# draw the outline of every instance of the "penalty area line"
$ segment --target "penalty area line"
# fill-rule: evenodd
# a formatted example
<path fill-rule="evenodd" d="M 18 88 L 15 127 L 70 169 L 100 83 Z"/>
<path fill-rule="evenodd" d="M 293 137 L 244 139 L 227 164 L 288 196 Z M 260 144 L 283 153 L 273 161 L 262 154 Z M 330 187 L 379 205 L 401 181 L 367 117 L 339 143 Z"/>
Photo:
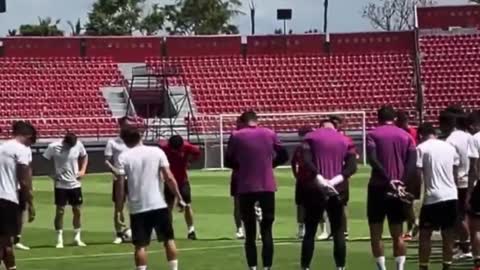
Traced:
<path fill-rule="evenodd" d="M 77 255 L 61 256 L 41 257 L 37 257 L 18 259 L 15 261 L 20 262 L 42 261 L 45 260 L 63 260 L 78 259 L 97 258 L 114 257 L 132 255 L 134 254 L 131 252 L 120 252 L 118 253 L 107 253 L 91 254 Z M 183 248 L 179 248 L 178 251 L 181 252 L 196 251 L 215 250 L 228 249 L 239 248 L 243 248 L 245 245 L 225 245 L 221 246 L 201 247 Z M 283 242 L 281 243 L 276 243 L 275 246 L 284 246 L 295 245 L 299 242 Z M 162 253 L 165 251 L 161 250 L 153 250 L 148 252 L 149 254 Z"/>

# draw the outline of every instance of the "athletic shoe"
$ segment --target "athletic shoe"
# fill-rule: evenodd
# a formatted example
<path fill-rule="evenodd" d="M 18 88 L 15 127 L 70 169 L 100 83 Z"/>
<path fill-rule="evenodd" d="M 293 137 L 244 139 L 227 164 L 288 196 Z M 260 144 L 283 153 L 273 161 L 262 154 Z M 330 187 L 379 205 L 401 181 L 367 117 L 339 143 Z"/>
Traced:
<path fill-rule="evenodd" d="M 114 241 L 113 240 L 113 244 L 117 244 L 115 245 L 122 244 L 123 243 L 123 239 L 120 237 L 116 237 Z"/>
<path fill-rule="evenodd" d="M 349 240 L 349 233 L 348 232 L 344 232 L 345 240 Z"/>
<path fill-rule="evenodd" d="M 455 254 L 453 256 L 453 260 L 462 260 L 473 259 L 473 256 L 471 252 L 465 253 L 460 250 Z"/>
<path fill-rule="evenodd" d="M 63 242 L 59 242 L 56 244 L 56 248 L 59 249 L 63 249 L 64 247 L 64 246 Z"/>
<path fill-rule="evenodd" d="M 86 247 L 87 245 L 80 239 L 75 239 L 74 242 L 75 245 L 79 247 Z"/>
<path fill-rule="evenodd" d="M 188 234 L 187 238 L 190 240 L 197 240 L 197 237 L 195 231 L 193 231 L 189 233 Z"/>
<path fill-rule="evenodd" d="M 301 240 L 302 239 L 304 238 L 305 232 L 305 227 L 303 226 L 298 226 L 297 238 Z"/>
<path fill-rule="evenodd" d="M 16 245 L 15 243 L 15 248 L 19 250 L 23 250 L 26 251 L 31 249 L 29 247 L 24 245 L 21 243 L 17 243 Z"/>
<path fill-rule="evenodd" d="M 317 240 L 323 241 L 328 240 L 330 236 L 327 231 L 323 231 L 319 236 L 318 234 Z"/>
<path fill-rule="evenodd" d="M 244 235 L 243 229 L 241 228 L 237 230 L 236 235 L 236 239 L 244 239 L 245 236 Z"/>

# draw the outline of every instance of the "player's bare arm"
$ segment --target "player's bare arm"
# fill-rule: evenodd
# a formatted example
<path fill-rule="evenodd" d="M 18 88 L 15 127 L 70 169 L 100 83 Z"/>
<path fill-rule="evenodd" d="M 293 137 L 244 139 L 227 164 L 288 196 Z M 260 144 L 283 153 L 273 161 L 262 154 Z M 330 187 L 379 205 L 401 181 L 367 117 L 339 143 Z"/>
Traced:
<path fill-rule="evenodd" d="M 177 183 L 169 167 L 162 167 L 160 170 L 161 173 L 165 182 L 172 193 L 176 195 L 174 196 L 178 199 L 179 205 L 182 211 L 185 205 L 185 204 L 181 195 L 180 191 L 179 191 Z"/>
<path fill-rule="evenodd" d="M 17 165 L 17 174 L 18 180 L 20 187 L 20 192 L 23 196 L 19 196 L 25 200 L 25 202 L 28 206 L 29 222 L 32 222 L 35 218 L 35 210 L 33 205 L 32 178 L 32 170 L 30 165 L 18 164 Z"/>
<path fill-rule="evenodd" d="M 114 163 L 113 161 L 113 157 L 111 156 L 106 156 L 105 160 L 105 164 L 112 174 L 117 175 L 119 175 L 119 171 L 118 170 L 113 164 Z"/>
<path fill-rule="evenodd" d="M 86 156 L 79 157 L 79 167 L 78 178 L 80 178 L 80 179 L 86 175 L 87 168 L 88 164 L 88 155 L 84 155 Z"/>
<path fill-rule="evenodd" d="M 117 179 L 114 183 L 115 187 L 115 192 L 114 196 L 115 200 L 115 210 L 120 213 L 123 211 L 125 194 L 125 176 L 123 175 L 117 175 Z"/>

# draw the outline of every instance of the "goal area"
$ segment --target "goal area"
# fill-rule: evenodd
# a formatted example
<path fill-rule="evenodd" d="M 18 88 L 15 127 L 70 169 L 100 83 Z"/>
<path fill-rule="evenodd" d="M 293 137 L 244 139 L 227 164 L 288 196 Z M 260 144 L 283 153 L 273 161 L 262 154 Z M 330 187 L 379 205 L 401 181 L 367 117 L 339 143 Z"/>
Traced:
<path fill-rule="evenodd" d="M 279 138 L 290 154 L 297 147 L 301 140 L 298 134 L 298 130 L 303 127 L 318 128 L 323 120 L 335 117 L 341 121 L 339 129 L 348 136 L 351 137 L 356 145 L 359 156 L 359 162 L 366 164 L 366 112 L 362 111 L 336 111 L 332 112 L 316 112 L 294 113 L 258 113 L 258 118 L 259 126 L 270 128 L 278 134 Z M 204 133 L 203 137 L 205 153 L 204 168 L 214 170 L 224 170 L 224 158 L 228 141 L 232 132 L 236 129 L 236 123 L 240 114 L 221 114 L 219 115 L 202 116 L 203 119 L 209 119 L 208 127 L 203 127 Z"/>

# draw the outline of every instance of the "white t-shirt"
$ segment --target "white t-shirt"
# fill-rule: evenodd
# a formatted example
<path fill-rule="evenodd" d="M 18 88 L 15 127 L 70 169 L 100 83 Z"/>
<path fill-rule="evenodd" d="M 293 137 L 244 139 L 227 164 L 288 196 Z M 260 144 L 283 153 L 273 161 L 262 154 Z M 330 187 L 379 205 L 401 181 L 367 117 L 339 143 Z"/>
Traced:
<path fill-rule="evenodd" d="M 48 160 L 53 160 L 55 169 L 55 187 L 61 189 L 73 189 L 81 187 L 81 183 L 77 178 L 79 170 L 79 158 L 88 156 L 86 150 L 83 144 L 79 140 L 71 149 L 67 150 L 63 146 L 62 140 L 61 141 L 50 143 L 42 156 Z"/>
<path fill-rule="evenodd" d="M 479 132 L 474 135 L 473 136 L 473 145 L 472 158 L 480 158 L 480 132 Z"/>
<path fill-rule="evenodd" d="M 117 168 L 119 167 L 119 163 L 118 159 L 120 154 L 127 150 L 128 148 L 125 144 L 121 138 L 118 137 L 114 139 L 110 139 L 107 143 L 104 153 L 105 157 L 110 158 L 110 156 L 113 160 L 113 165 Z"/>
<path fill-rule="evenodd" d="M 439 202 L 458 199 L 458 193 L 454 175 L 454 166 L 458 166 L 460 163 L 460 159 L 454 147 L 448 143 L 437 139 L 430 139 L 417 146 L 417 168 L 422 169 L 425 188 L 424 205 L 434 204 Z"/>
<path fill-rule="evenodd" d="M 17 175 L 17 165 L 29 165 L 32 161 L 32 153 L 30 148 L 20 143 L 16 140 L 12 139 L 0 145 L 0 199 L 7 200 L 19 204 L 18 195 L 18 187 L 19 185 Z"/>
<path fill-rule="evenodd" d="M 478 158 L 478 153 L 475 153 L 474 148 L 474 140 L 472 135 L 466 132 L 458 130 L 454 130 L 449 136 L 446 141 L 454 146 L 460 158 L 460 162 L 458 170 L 458 181 L 457 188 L 468 188 L 468 177 L 470 166 L 470 158 Z"/>
<path fill-rule="evenodd" d="M 119 159 L 119 168 L 120 173 L 128 177 L 128 201 L 131 214 L 135 214 L 154 210 L 168 208 L 164 198 L 164 180 L 160 174 L 160 168 L 169 167 L 169 163 L 165 154 L 160 148 L 151 146 L 139 145 L 120 154 Z"/>

